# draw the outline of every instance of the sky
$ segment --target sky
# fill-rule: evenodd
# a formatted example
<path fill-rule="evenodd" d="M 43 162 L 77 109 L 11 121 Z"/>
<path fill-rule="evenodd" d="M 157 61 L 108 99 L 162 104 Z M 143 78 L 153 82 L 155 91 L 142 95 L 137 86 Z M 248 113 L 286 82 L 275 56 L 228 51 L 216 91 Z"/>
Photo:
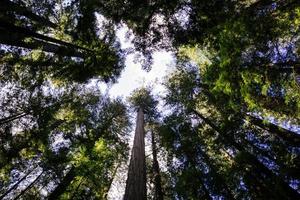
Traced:
<path fill-rule="evenodd" d="M 105 83 L 100 83 L 100 87 L 102 91 L 108 91 L 109 95 L 113 98 L 119 96 L 126 97 L 130 95 L 133 90 L 142 86 L 149 86 L 149 85 L 153 87 L 153 94 L 158 94 L 164 91 L 163 87 L 161 83 L 163 79 L 167 74 L 169 72 L 173 70 L 174 57 L 171 52 L 163 51 L 154 52 L 153 57 L 153 62 L 151 71 L 147 72 L 148 71 L 143 70 L 140 64 L 134 62 L 134 54 L 131 54 L 126 57 L 125 68 L 122 72 L 121 77 L 119 78 L 117 83 L 113 85 L 108 88 Z M 131 42 L 132 38 L 127 40 L 125 36 L 128 29 L 125 25 L 117 31 L 117 36 L 120 40 L 122 49 L 128 48 L 134 46 Z"/>

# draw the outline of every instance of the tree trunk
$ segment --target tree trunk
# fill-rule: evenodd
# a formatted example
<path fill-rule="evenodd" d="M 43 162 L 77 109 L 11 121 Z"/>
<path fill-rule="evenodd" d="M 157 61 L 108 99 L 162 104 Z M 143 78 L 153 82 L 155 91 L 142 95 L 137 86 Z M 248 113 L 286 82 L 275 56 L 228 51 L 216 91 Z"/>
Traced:
<path fill-rule="evenodd" d="M 231 200 L 235 199 L 233 194 L 231 190 L 229 188 L 227 184 L 222 175 L 218 173 L 218 171 L 213 163 L 213 162 L 207 154 L 201 149 L 200 152 L 201 156 L 204 160 L 204 162 L 208 165 L 210 170 L 209 169 L 210 176 L 213 176 L 215 183 L 219 189 L 223 191 L 219 191 L 223 193 L 222 195 L 224 195 L 225 199 Z"/>
<path fill-rule="evenodd" d="M 18 4 L 10 1 L 8 0 L 1 0 L 0 9 L 0 11 L 12 11 L 17 13 L 20 15 L 26 16 L 28 18 L 34 21 L 39 23 L 39 24 L 44 26 L 46 25 L 50 27 L 55 28 L 58 26 L 45 18 L 35 14 L 31 11 L 25 7 Z"/>
<path fill-rule="evenodd" d="M 276 189 L 273 192 L 277 194 L 280 197 L 291 199 L 300 199 L 300 194 L 288 185 L 281 177 L 276 175 L 272 171 L 259 161 L 257 159 L 255 156 L 248 152 L 229 135 L 228 134 L 223 132 L 210 120 L 202 115 L 202 114 L 195 110 L 192 111 L 206 123 L 211 126 L 214 130 L 218 132 L 220 137 L 225 142 L 235 148 L 242 154 L 244 158 L 245 164 L 249 164 L 256 169 L 256 172 L 265 174 L 267 176 L 262 176 L 269 180 L 269 184 Z M 268 189 L 270 188 L 269 186 Z"/>
<path fill-rule="evenodd" d="M 52 42 L 60 45 L 78 50 L 79 49 L 90 52 L 94 52 L 93 51 L 86 48 L 82 47 L 60 40 L 44 35 L 40 34 L 28 29 L 8 23 L 2 20 L 0 20 L 0 27 L 5 30 L 12 33 L 16 33 L 21 34 L 27 37 L 31 37 L 49 42 Z"/>
<path fill-rule="evenodd" d="M 34 106 L 23 109 L 25 111 L 17 113 L 10 116 L 1 118 L 0 121 L 0 125 L 2 125 L 21 118 L 31 114 L 34 115 L 36 112 L 35 113 L 33 107 Z M 48 105 L 44 107 L 40 107 L 40 111 L 39 109 L 38 114 L 42 114 L 43 113 L 49 109 L 59 109 L 59 107 L 61 107 L 63 102 L 65 103 L 72 102 L 73 100 L 73 98 L 66 98 L 66 99 L 59 101 L 56 102 L 51 105 Z"/>
<path fill-rule="evenodd" d="M 154 196 L 154 200 L 163 200 L 163 196 L 161 180 L 159 165 L 157 158 L 157 149 L 156 145 L 155 134 L 153 130 L 151 131 L 152 143 L 152 147 L 153 163 L 153 167 L 152 165 L 153 170 L 154 182 L 155 191 Z"/>
<path fill-rule="evenodd" d="M 75 57 L 84 58 L 85 56 L 84 54 L 75 50 L 71 48 L 68 48 L 64 46 L 60 46 L 56 44 L 45 42 L 41 40 L 32 39 L 31 41 L 25 42 L 23 40 L 24 38 L 25 37 L 19 34 L 9 32 L 4 29 L 5 28 L 0 27 L 0 43 L 2 44 L 19 47 L 30 49 L 40 49 L 44 51 L 52 53 L 63 56 L 71 56 Z"/>
<path fill-rule="evenodd" d="M 17 200 L 18 199 L 23 195 L 37 182 L 44 172 L 43 170 L 34 180 L 35 181 L 32 181 L 23 191 L 22 190 L 20 194 L 16 196 L 13 200 Z"/>
<path fill-rule="evenodd" d="M 54 190 L 48 197 L 48 200 L 55 200 L 59 199 L 60 196 L 65 192 L 67 188 L 70 184 L 73 179 L 74 179 L 76 174 L 75 173 L 75 169 L 73 166 L 67 173 L 64 178 L 63 178 L 59 184 Z"/>
<path fill-rule="evenodd" d="M 192 174 L 191 173 L 189 179 L 194 179 L 185 183 L 185 186 L 187 190 L 191 190 L 193 198 L 199 199 L 212 200 L 212 197 L 211 197 L 209 192 L 206 187 L 202 177 L 204 176 L 204 173 L 196 168 L 197 165 L 196 158 L 197 157 L 193 148 L 192 149 L 192 150 L 188 148 L 188 149 L 185 150 L 184 153 L 186 157 L 186 165 L 188 170 L 191 170 Z M 199 188 L 200 186 L 203 191 L 203 195 L 199 193 Z"/>
<path fill-rule="evenodd" d="M 138 110 L 136 127 L 134 141 L 128 172 L 128 177 L 126 183 L 126 187 L 125 191 L 124 200 L 146 200 L 147 197 L 146 192 L 146 176 L 145 153 L 145 147 L 144 138 L 145 134 L 144 127 L 144 117 L 143 110 L 144 109 L 140 108 Z"/>
<path fill-rule="evenodd" d="M 247 116 L 250 122 L 251 123 L 271 133 L 275 134 L 280 138 L 287 142 L 288 142 L 288 144 L 296 146 L 300 146 L 300 135 L 291 131 L 274 124 L 271 123 L 258 118 L 247 114 Z"/>
<path fill-rule="evenodd" d="M 0 31 L 3 33 L 0 33 L 0 43 L 8 45 L 21 47 L 31 49 L 41 49 L 44 51 L 54 53 L 63 56 L 72 56 L 76 57 L 85 58 L 87 53 L 93 53 L 93 51 L 86 48 L 82 47 L 66 42 L 40 34 L 22 27 L 19 27 L 1 20 L 0 21 Z M 27 37 L 31 38 L 31 40 L 26 42 L 22 40 Z M 85 52 L 80 52 L 79 50 L 83 50 Z"/>
<path fill-rule="evenodd" d="M 37 166 L 35 167 L 29 171 L 18 181 L 10 188 L 6 191 L 0 196 L 0 199 L 2 199 L 13 190 L 18 187 L 19 184 L 28 177 L 28 175 L 32 173 L 37 167 Z"/>
<path fill-rule="evenodd" d="M 29 114 L 30 113 L 17 113 L 19 114 L 15 114 L 8 117 L 5 117 L 0 119 L 0 125 L 11 122 L 12 121 L 23 117 Z"/>
<path fill-rule="evenodd" d="M 116 167 L 114 169 L 111 177 L 110 178 L 107 189 L 106 190 L 104 196 L 105 199 L 107 199 L 108 193 L 111 188 L 113 184 L 113 182 L 117 173 L 118 170 L 121 165 L 121 161 L 120 163 L 118 163 Z"/>
<path fill-rule="evenodd" d="M 73 166 L 67 173 L 60 182 L 49 196 L 48 195 L 48 200 L 56 200 L 65 192 L 67 188 L 75 177 L 76 175 L 75 171 L 75 167 Z M 106 131 L 104 130 L 107 130 L 111 124 L 115 116 L 119 113 L 116 113 L 116 115 L 112 115 L 109 119 L 107 119 L 108 124 L 107 122 L 103 127 L 99 129 L 99 133 L 102 133 Z M 92 149 L 95 144 L 93 141 L 92 146 L 91 143 L 86 145 L 90 149 Z M 95 142 L 96 141 L 102 136 L 100 135 L 96 135 L 94 139 Z"/>
<path fill-rule="evenodd" d="M 266 150 L 264 150 L 256 146 L 252 141 L 249 141 L 243 137 L 239 139 L 241 140 L 243 146 L 246 146 L 250 148 L 252 153 L 254 154 L 263 156 L 275 162 L 280 168 L 284 175 L 288 177 L 289 178 L 293 178 L 300 179 L 300 174 L 298 173 L 300 169 L 300 166 L 296 167 L 292 165 L 288 165 L 280 161 L 277 156 L 273 155 L 272 155 Z M 286 152 L 285 150 L 285 154 L 288 154 L 287 150 Z"/>

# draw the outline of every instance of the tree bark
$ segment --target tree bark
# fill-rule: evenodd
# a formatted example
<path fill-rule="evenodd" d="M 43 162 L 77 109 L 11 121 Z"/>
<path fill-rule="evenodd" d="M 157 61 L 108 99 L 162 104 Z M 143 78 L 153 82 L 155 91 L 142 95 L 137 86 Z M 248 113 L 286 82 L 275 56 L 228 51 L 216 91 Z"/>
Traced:
<path fill-rule="evenodd" d="M 65 192 L 67 188 L 70 184 L 71 182 L 75 177 L 76 176 L 75 169 L 73 166 L 67 173 L 65 176 L 61 181 L 57 187 L 51 193 L 48 197 L 48 200 L 55 200 L 59 199 L 60 196 Z"/>
<path fill-rule="evenodd" d="M 280 161 L 277 156 L 272 155 L 267 151 L 257 147 L 257 146 L 250 141 L 246 140 L 248 139 L 241 138 L 243 145 L 248 146 L 255 155 L 260 155 L 265 157 L 275 162 L 280 168 L 283 172 L 283 174 L 287 176 L 288 177 L 293 178 L 300 179 L 300 174 L 298 173 L 300 169 L 300 165 L 299 167 L 294 167 L 281 162 Z M 286 153 L 288 153 L 287 151 Z"/>
<path fill-rule="evenodd" d="M 117 173 L 118 170 L 121 165 L 121 161 L 120 163 L 118 163 L 116 167 L 114 169 L 112 175 L 109 180 L 108 186 L 105 192 L 104 197 L 106 199 L 107 199 L 108 193 L 113 184 L 113 182 Z"/>
<path fill-rule="evenodd" d="M 152 143 L 152 147 L 153 163 L 152 167 L 154 179 L 155 192 L 154 195 L 154 200 L 163 200 L 163 194 L 161 181 L 161 177 L 160 173 L 159 164 L 157 158 L 157 149 L 156 145 L 155 134 L 153 130 L 151 131 Z"/>
<path fill-rule="evenodd" d="M 30 49 L 40 49 L 44 51 L 52 53 L 63 56 L 71 56 L 75 57 L 84 58 L 85 56 L 84 54 L 75 50 L 71 48 L 68 48 L 64 46 L 60 46 L 56 44 L 52 43 L 50 43 L 40 40 L 32 39 L 31 41 L 25 42 L 23 41 L 24 37 L 20 34 L 18 34 L 6 31 L 5 29 L 0 26 L 0 43 L 2 44 L 19 47 Z"/>
<path fill-rule="evenodd" d="M 280 138 L 287 142 L 291 145 L 298 146 L 300 146 L 300 135 L 291 131 L 274 124 L 271 123 L 258 118 L 247 114 L 247 116 L 250 122 L 251 123 L 271 133 L 275 134 Z"/>
<path fill-rule="evenodd" d="M 37 182 L 44 172 L 43 170 L 34 180 L 35 181 L 32 181 L 23 191 L 22 190 L 20 194 L 16 196 L 13 200 L 17 200 L 18 199 L 23 195 Z"/>
<path fill-rule="evenodd" d="M 35 167 L 29 171 L 19 180 L 10 188 L 6 191 L 0 196 L 0 199 L 2 199 L 13 190 L 18 187 L 19 184 L 28 177 L 28 175 L 32 173 L 37 167 L 37 166 Z"/>
<path fill-rule="evenodd" d="M 201 149 L 200 152 L 201 156 L 204 160 L 204 162 L 208 165 L 210 169 L 210 173 L 216 181 L 215 180 L 215 184 L 219 187 L 217 188 L 223 189 L 223 190 L 219 192 L 223 192 L 224 197 L 229 200 L 233 200 L 235 199 L 233 194 L 231 190 L 229 188 L 227 184 L 222 175 L 218 173 L 218 171 L 213 163 L 213 162 L 207 154 Z"/>
<path fill-rule="evenodd" d="M 24 16 L 40 24 L 45 26 L 46 25 L 52 28 L 56 28 L 58 26 L 45 18 L 35 14 L 30 10 L 25 7 L 11 1 L 7 0 L 1 0 L 0 9 L 0 11 L 12 11 Z"/>
<path fill-rule="evenodd" d="M 0 20 L 0 27 L 5 30 L 12 33 L 19 33 L 27 37 L 31 37 L 49 42 L 51 42 L 67 47 L 75 49 L 79 49 L 90 52 L 94 52 L 93 51 L 86 48 L 82 47 L 60 40 L 44 35 L 40 34 L 28 29 L 8 23 L 2 20 Z"/>
<path fill-rule="evenodd" d="M 128 175 L 126 183 L 126 187 L 125 191 L 124 200 L 146 200 L 147 196 L 146 189 L 146 176 L 145 153 L 145 147 L 144 138 L 145 134 L 144 127 L 144 117 L 143 110 L 144 109 L 140 108 L 138 110 L 136 127 L 133 147 L 128 171 Z"/>
<path fill-rule="evenodd" d="M 0 121 L 0 125 L 2 125 L 21 118 L 31 114 L 34 114 L 34 109 L 32 108 L 34 106 L 24 109 L 25 111 L 14 114 L 10 116 L 1 118 Z M 72 103 L 73 99 L 71 98 L 67 98 L 67 99 L 56 102 L 51 105 L 50 105 L 43 107 L 39 108 L 42 109 L 38 111 L 39 114 L 43 113 L 48 109 L 57 109 L 61 106 L 63 102 L 67 103 L 71 101 Z"/>
<path fill-rule="evenodd" d="M 24 36 L 38 38 L 36 39 L 44 40 L 48 42 L 51 42 L 68 47 L 76 49 L 79 49 L 90 52 L 94 52 L 92 50 L 82 47 L 60 40 L 44 35 L 40 34 L 26 28 L 25 28 L 8 23 L 4 21 L 0 20 L 0 27 L 3 28 L 9 32 L 15 33 L 15 32 L 23 34 Z"/>
<path fill-rule="evenodd" d="M 29 114 L 30 113 L 20 113 L 16 114 L 6 117 L 0 119 L 0 125 L 11 122 L 12 121 L 23 117 Z"/>

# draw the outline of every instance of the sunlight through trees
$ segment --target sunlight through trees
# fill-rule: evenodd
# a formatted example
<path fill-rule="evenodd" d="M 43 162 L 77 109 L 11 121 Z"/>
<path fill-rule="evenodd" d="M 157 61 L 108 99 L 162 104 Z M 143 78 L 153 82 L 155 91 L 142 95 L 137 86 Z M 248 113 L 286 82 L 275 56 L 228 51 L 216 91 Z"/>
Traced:
<path fill-rule="evenodd" d="M 176 0 L 126 1 L 104 0 L 0 0 L 0 199 L 8 200 L 13 199 L 123 199 L 127 200 L 198 199 L 281 199 L 293 200 L 300 199 L 300 5 L 300 0 Z M 110 96 L 109 89 L 116 84 L 124 69 L 130 67 L 126 61 L 130 56 L 146 72 L 150 72 L 156 62 L 162 65 L 161 57 L 155 58 L 154 53 L 168 52 L 173 61 L 167 74 L 163 79 L 147 85 L 141 79 L 133 91 L 125 84 L 129 97 L 124 97 L 121 90 L 118 98 Z M 130 45 L 123 45 L 117 31 L 124 31 L 124 37 L 130 39 Z M 129 74 L 128 80 L 138 78 L 138 74 Z M 100 89 L 101 84 L 107 84 L 107 91 Z M 162 88 L 158 91 L 153 89 L 157 85 Z"/>

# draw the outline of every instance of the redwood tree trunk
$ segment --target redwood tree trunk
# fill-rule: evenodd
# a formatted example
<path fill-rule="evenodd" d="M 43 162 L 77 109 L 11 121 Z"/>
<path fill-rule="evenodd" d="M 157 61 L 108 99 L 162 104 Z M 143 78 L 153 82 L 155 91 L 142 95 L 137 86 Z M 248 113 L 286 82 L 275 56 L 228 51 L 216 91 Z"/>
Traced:
<path fill-rule="evenodd" d="M 18 199 L 25 194 L 28 190 L 32 188 L 32 187 L 39 179 L 44 173 L 45 172 L 44 170 L 33 180 L 35 181 L 33 181 L 23 190 L 12 200 L 16 200 Z"/>
<path fill-rule="evenodd" d="M 22 118 L 23 117 L 29 114 L 30 113 L 20 113 L 16 114 L 6 117 L 0 119 L 0 125 L 11 122 L 12 121 L 16 119 Z"/>
<path fill-rule="evenodd" d="M 65 192 L 67 188 L 75 177 L 76 176 L 75 172 L 75 168 L 73 166 L 67 173 L 64 178 L 63 178 L 59 184 L 51 193 L 48 197 L 48 200 L 56 200 Z"/>
<path fill-rule="evenodd" d="M 300 135 L 296 133 L 284 128 L 277 125 L 271 123 L 250 115 L 247 115 L 248 118 L 251 123 L 263 129 L 275 134 L 279 137 L 283 139 L 285 141 L 289 143 L 289 145 L 293 145 L 298 146 L 300 145 Z"/>
<path fill-rule="evenodd" d="M 126 183 L 126 187 L 125 191 L 124 200 L 146 200 L 146 176 L 145 153 L 145 148 L 144 137 L 145 133 L 144 128 L 144 118 L 143 109 L 139 108 L 137 116 L 137 120 L 134 141 L 128 172 L 128 177 Z"/>
<path fill-rule="evenodd" d="M 157 149 L 156 144 L 155 135 L 154 131 L 151 131 L 152 142 L 152 146 L 153 164 L 152 168 L 153 167 L 154 185 L 155 187 L 154 200 L 163 200 L 163 194 L 162 190 L 161 179 L 159 165 L 157 158 Z"/>
<path fill-rule="evenodd" d="M 6 191 L 2 194 L 1 193 L 0 199 L 2 199 L 13 190 L 17 188 L 21 182 L 25 180 L 37 167 L 37 166 L 35 167 L 29 171 L 19 180 L 11 187 Z"/>
<path fill-rule="evenodd" d="M 46 18 L 40 16 L 32 12 L 32 11 L 25 7 L 21 5 L 16 3 L 9 0 L 2 0 L 0 7 L 0 11 L 6 11 L 4 12 L 11 11 L 12 11 L 24 16 L 28 17 L 28 18 L 33 20 L 33 21 L 37 22 L 42 25 L 46 25 L 53 28 L 57 28 L 57 25 L 53 23 Z"/>

